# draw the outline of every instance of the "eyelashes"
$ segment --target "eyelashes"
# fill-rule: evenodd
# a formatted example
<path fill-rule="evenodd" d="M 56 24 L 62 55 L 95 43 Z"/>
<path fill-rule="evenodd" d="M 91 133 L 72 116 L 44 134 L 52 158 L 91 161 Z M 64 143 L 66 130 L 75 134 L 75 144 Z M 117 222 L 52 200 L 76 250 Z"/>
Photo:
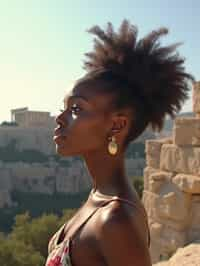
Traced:
<path fill-rule="evenodd" d="M 81 109 L 81 108 L 76 105 L 78 104 L 73 104 L 71 108 L 69 110 L 74 113 L 75 112 L 76 113 L 82 110 Z M 65 109 L 59 109 L 61 113 L 65 111 L 66 110 L 68 109 L 63 110 Z"/>

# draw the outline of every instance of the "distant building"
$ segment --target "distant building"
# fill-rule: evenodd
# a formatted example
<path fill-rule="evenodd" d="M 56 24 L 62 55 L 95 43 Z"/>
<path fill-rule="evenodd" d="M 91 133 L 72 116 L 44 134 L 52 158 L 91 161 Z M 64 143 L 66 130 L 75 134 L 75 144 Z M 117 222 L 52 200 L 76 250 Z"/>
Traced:
<path fill-rule="evenodd" d="M 50 112 L 40 111 L 32 111 L 28 110 L 28 107 L 23 108 L 11 109 L 11 120 L 12 122 L 16 122 L 19 126 L 24 127 L 29 127 L 48 126 L 55 126 L 55 117 L 51 116 L 50 117 Z"/>

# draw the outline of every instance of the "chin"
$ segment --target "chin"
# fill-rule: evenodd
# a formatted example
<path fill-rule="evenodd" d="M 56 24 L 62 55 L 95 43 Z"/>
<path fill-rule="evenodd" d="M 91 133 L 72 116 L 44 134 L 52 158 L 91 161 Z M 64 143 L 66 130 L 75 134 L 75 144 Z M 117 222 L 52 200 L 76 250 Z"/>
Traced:
<path fill-rule="evenodd" d="M 75 156 L 78 154 L 76 153 L 75 153 L 67 151 L 65 147 L 61 145 L 56 145 L 56 153 L 61 156 L 66 157 Z"/>

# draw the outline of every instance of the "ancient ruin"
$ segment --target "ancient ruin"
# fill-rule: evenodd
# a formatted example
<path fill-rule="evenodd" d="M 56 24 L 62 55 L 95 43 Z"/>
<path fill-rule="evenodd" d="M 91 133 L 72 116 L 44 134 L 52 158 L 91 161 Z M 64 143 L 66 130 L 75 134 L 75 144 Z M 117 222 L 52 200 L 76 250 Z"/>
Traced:
<path fill-rule="evenodd" d="M 19 126 L 24 127 L 29 127 L 27 128 L 34 127 L 49 126 L 51 127 L 55 125 L 55 118 L 52 116 L 50 116 L 50 112 L 40 111 L 32 111 L 28 110 L 28 107 L 23 108 L 11 109 L 11 120 L 12 122 L 16 122 Z"/>
<path fill-rule="evenodd" d="M 178 117 L 175 119 L 172 134 L 169 138 L 165 138 L 154 140 L 147 140 L 145 145 L 146 149 L 146 166 L 144 170 L 144 188 L 142 200 L 147 211 L 151 236 L 151 243 L 150 250 L 153 263 L 169 258 L 178 248 L 183 247 L 200 239 L 200 82 L 196 82 L 193 87 L 193 108 L 194 116 L 190 118 L 188 117 Z"/>

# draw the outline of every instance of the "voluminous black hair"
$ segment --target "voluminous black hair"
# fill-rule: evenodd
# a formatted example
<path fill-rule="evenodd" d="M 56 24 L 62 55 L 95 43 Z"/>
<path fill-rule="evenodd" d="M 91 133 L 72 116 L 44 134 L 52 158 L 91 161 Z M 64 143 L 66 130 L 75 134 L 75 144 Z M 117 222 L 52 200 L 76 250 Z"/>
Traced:
<path fill-rule="evenodd" d="M 163 128 L 164 121 L 167 114 L 173 118 L 180 109 L 185 100 L 189 98 L 190 84 L 194 79 L 192 75 L 185 72 L 184 63 L 185 59 L 180 56 L 176 49 L 181 43 L 177 43 L 167 46 L 161 46 L 159 40 L 160 37 L 168 33 L 168 28 L 160 28 L 151 32 L 142 39 L 137 40 L 138 30 L 136 26 L 131 25 L 129 21 L 125 19 L 120 26 L 118 33 L 114 32 L 113 25 L 109 22 L 105 31 L 98 26 L 94 26 L 87 31 L 95 35 L 93 51 L 85 54 L 87 59 L 84 62 L 84 68 L 87 73 L 83 81 L 88 79 L 101 80 L 107 82 L 109 90 L 113 91 L 116 95 L 116 108 L 121 108 L 131 106 L 134 112 L 132 127 L 126 141 L 126 144 L 140 135 L 145 129 L 147 125 L 151 125 L 152 129 L 159 131 Z"/>

